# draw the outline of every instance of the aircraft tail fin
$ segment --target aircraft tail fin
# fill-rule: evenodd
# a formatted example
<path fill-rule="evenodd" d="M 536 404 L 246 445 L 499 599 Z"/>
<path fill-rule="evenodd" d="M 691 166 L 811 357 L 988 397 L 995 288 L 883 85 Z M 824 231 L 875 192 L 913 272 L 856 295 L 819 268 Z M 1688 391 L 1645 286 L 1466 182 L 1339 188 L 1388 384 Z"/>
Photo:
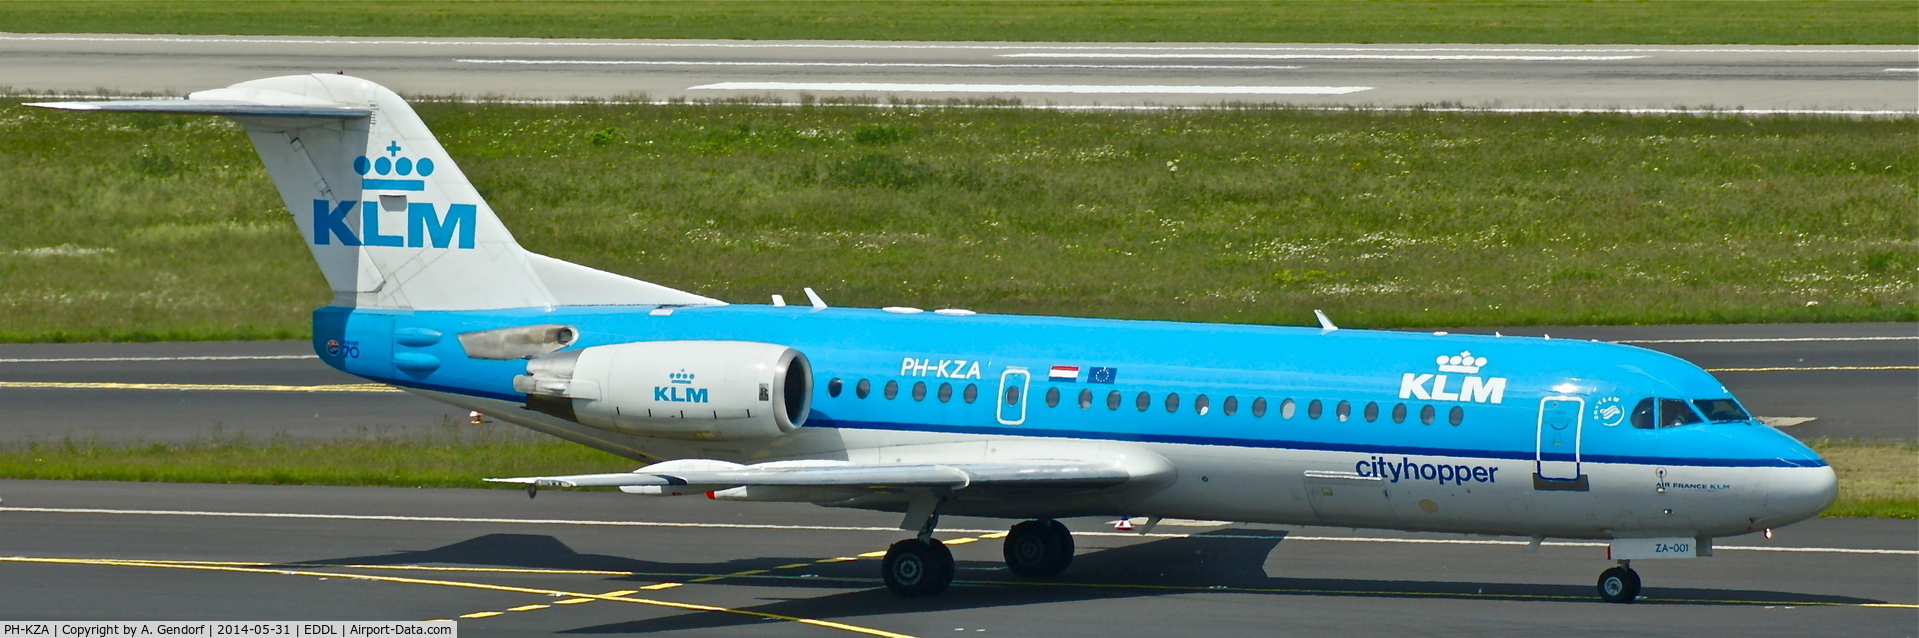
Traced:
<path fill-rule="evenodd" d="M 519 245 L 409 105 L 395 93 L 373 82 L 348 76 L 316 74 L 268 78 L 192 94 L 188 99 L 32 104 L 62 110 L 223 115 L 242 123 L 335 294 L 334 305 L 419 310 L 461 310 L 578 305 L 722 305 L 721 301 L 531 253 Z"/>

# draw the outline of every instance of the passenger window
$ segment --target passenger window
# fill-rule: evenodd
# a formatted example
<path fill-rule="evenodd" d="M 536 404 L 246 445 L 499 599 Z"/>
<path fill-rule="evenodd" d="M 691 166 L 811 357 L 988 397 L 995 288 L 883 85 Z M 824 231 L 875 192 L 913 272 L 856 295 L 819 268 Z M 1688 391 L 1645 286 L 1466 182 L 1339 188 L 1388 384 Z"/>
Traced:
<path fill-rule="evenodd" d="M 1635 406 L 1630 419 L 1633 427 L 1639 429 L 1651 429 L 1655 426 L 1654 409 L 1655 403 L 1653 398 L 1644 398 Z"/>
<path fill-rule="evenodd" d="M 842 393 L 843 387 L 842 381 L 838 378 L 832 378 L 827 385 L 827 390 L 829 397 L 837 398 Z"/>
<path fill-rule="evenodd" d="M 1195 412 L 1199 415 L 1205 415 L 1209 412 L 1210 404 L 1208 397 L 1202 394 L 1194 398 L 1194 406 Z"/>
<path fill-rule="evenodd" d="M 1222 404 L 1223 414 L 1226 416 L 1232 416 L 1236 414 L 1238 406 L 1237 397 L 1229 396 L 1223 400 Z"/>
<path fill-rule="evenodd" d="M 1366 422 L 1370 423 L 1376 421 L 1379 415 L 1379 405 L 1375 402 L 1369 402 L 1364 409 L 1364 417 Z"/>
<path fill-rule="evenodd" d="M 1253 401 L 1252 408 L 1252 415 L 1256 418 L 1261 418 L 1267 413 L 1267 401 L 1262 397 L 1258 397 Z"/>
<path fill-rule="evenodd" d="M 1336 417 L 1339 422 L 1344 422 L 1348 421 L 1351 415 L 1351 406 L 1349 402 L 1345 401 L 1340 401 L 1336 406 Z"/>
<path fill-rule="evenodd" d="M 962 395 L 964 402 L 970 404 L 976 402 L 979 393 L 975 384 L 968 384 L 965 388 Z"/>
<path fill-rule="evenodd" d="M 1693 404 L 1705 415 L 1706 419 L 1714 423 L 1722 423 L 1747 421 L 1751 419 L 1749 414 L 1731 398 L 1722 398 L 1718 399 L 1710 399 L 1694 400 Z"/>
<path fill-rule="evenodd" d="M 1685 401 L 1677 399 L 1662 399 L 1659 402 L 1660 427 L 1673 427 L 1699 423 L 1703 421 Z"/>
<path fill-rule="evenodd" d="M 1397 424 L 1404 423 L 1408 413 L 1405 403 L 1395 405 L 1391 413 L 1393 422 Z"/>
<path fill-rule="evenodd" d="M 1137 396 L 1135 401 L 1137 410 L 1143 412 L 1147 411 L 1151 405 L 1150 396 L 1148 392 L 1140 392 Z"/>
<path fill-rule="evenodd" d="M 1048 407 L 1057 407 L 1060 400 L 1061 394 L 1057 388 L 1049 388 L 1045 396 L 1045 400 Z"/>
<path fill-rule="evenodd" d="M 855 392 L 857 397 L 863 399 L 869 396 L 871 392 L 871 384 L 869 380 L 863 379 L 856 384 Z"/>
<path fill-rule="evenodd" d="M 923 382 L 916 382 L 912 389 L 912 397 L 914 401 L 922 401 L 926 398 L 928 389 L 926 384 Z"/>
<path fill-rule="evenodd" d="M 939 401 L 943 403 L 949 402 L 953 395 L 953 389 L 951 383 L 942 383 L 938 390 L 937 396 Z"/>
<path fill-rule="evenodd" d="M 1083 410 L 1088 409 L 1092 406 L 1093 400 L 1093 394 L 1091 390 L 1087 389 L 1083 389 L 1078 396 L 1078 406 Z"/>
<path fill-rule="evenodd" d="M 1019 386 L 1009 386 L 1005 389 L 1004 396 L 1004 405 L 1009 406 L 1013 406 L 1018 405 L 1020 398 L 1020 390 Z"/>
<path fill-rule="evenodd" d="M 1463 420 L 1463 409 L 1458 406 L 1450 408 L 1449 415 L 1449 421 L 1451 425 L 1458 426 L 1462 424 Z"/>
<path fill-rule="evenodd" d="M 1284 419 L 1292 419 L 1296 413 L 1296 403 L 1289 398 L 1282 401 L 1280 407 L 1280 417 Z"/>
<path fill-rule="evenodd" d="M 1436 411 L 1434 407 L 1430 405 L 1426 405 L 1421 407 L 1420 416 L 1421 424 L 1429 425 L 1433 424 L 1436 416 Z"/>
<path fill-rule="evenodd" d="M 1323 413 L 1323 405 L 1320 400 L 1314 399 L 1307 405 L 1307 418 L 1315 420 L 1320 418 Z"/>
<path fill-rule="evenodd" d="M 1106 401 L 1106 407 L 1110 410 L 1114 411 L 1118 410 L 1122 402 L 1122 396 L 1120 392 L 1115 390 L 1110 392 L 1107 396 Z"/>
<path fill-rule="evenodd" d="M 884 387 L 883 393 L 885 398 L 889 400 L 895 399 L 898 395 L 899 389 L 899 384 L 895 381 L 889 380 Z"/>
<path fill-rule="evenodd" d="M 1177 412 L 1180 403 L 1178 395 L 1175 393 L 1168 393 L 1164 401 L 1164 406 L 1167 412 L 1172 413 Z"/>

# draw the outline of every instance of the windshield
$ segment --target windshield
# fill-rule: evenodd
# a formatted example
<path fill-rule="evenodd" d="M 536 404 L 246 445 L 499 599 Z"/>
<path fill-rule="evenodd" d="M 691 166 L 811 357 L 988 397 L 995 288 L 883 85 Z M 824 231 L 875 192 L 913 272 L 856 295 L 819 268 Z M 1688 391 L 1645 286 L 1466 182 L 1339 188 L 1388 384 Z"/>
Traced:
<path fill-rule="evenodd" d="M 1694 405 L 1704 414 L 1707 420 L 1715 423 L 1738 422 L 1750 420 L 1750 415 L 1735 401 L 1731 398 L 1693 400 Z"/>
<path fill-rule="evenodd" d="M 1682 426 L 1706 422 L 1685 400 L 1672 398 L 1646 398 L 1637 403 L 1631 415 L 1631 422 L 1634 428 L 1649 429 Z M 1723 401 L 1737 416 L 1728 413 L 1713 417 L 1713 422 L 1739 421 L 1748 418 L 1743 410 L 1730 399 L 1718 399 L 1697 401 L 1703 411 L 1709 414 L 1715 414 L 1709 404 Z"/>

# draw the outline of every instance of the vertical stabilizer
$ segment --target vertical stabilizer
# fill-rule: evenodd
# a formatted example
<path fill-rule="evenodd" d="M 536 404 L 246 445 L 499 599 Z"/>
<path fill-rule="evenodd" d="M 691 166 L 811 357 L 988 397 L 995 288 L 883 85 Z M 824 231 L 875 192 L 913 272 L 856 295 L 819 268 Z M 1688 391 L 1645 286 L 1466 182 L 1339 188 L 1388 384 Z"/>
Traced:
<path fill-rule="evenodd" d="M 723 302 L 538 255 L 523 250 L 408 104 L 392 91 L 366 80 L 342 75 L 302 75 L 261 79 L 194 94 L 185 100 L 36 104 L 45 107 L 75 110 L 225 114 L 243 125 L 335 294 L 334 305 L 417 310 L 459 310 L 576 305 L 703 305 Z"/>

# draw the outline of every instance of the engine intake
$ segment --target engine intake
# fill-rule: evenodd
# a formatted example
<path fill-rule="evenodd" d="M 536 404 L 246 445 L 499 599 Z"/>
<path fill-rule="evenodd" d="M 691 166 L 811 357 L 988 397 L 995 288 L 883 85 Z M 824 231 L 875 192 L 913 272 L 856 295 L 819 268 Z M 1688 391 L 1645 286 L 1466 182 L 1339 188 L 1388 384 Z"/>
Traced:
<path fill-rule="evenodd" d="M 801 427 L 809 414 L 812 389 L 810 363 L 800 351 L 776 344 L 729 341 L 663 341 L 606 345 L 536 356 L 527 361 L 527 374 L 515 377 L 514 389 L 528 396 L 524 407 L 585 425 L 627 433 L 689 439 L 732 440 L 774 436 Z"/>

